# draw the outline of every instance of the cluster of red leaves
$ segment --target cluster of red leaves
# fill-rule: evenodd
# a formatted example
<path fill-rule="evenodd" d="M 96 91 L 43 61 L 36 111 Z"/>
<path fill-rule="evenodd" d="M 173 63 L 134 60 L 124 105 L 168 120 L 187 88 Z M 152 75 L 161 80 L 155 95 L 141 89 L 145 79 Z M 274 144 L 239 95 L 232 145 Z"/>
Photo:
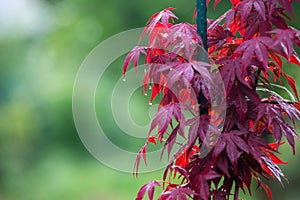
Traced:
<path fill-rule="evenodd" d="M 147 146 L 151 143 L 164 142 L 164 148 L 170 153 L 175 144 L 178 145 L 177 137 L 185 138 L 186 143 L 180 144 L 178 152 L 171 156 L 170 162 L 165 171 L 162 181 L 151 181 L 140 189 L 136 199 L 141 200 L 147 191 L 150 200 L 152 200 L 155 187 L 163 186 L 163 191 L 159 197 L 160 200 L 187 199 L 202 200 L 227 200 L 232 196 L 237 200 L 240 189 L 244 191 L 246 187 L 251 195 L 250 186 L 253 178 L 257 180 L 258 186 L 264 189 L 271 200 L 272 196 L 269 187 L 263 182 L 261 178 L 274 177 L 281 183 L 284 176 L 277 164 L 286 164 L 275 154 L 282 143 L 283 134 L 294 151 L 295 147 L 294 138 L 300 139 L 295 130 L 295 120 L 300 121 L 300 113 L 297 107 L 297 103 L 286 100 L 272 90 L 272 83 L 285 78 L 299 101 L 295 83 L 292 77 L 286 74 L 282 68 L 283 60 L 300 66 L 300 61 L 294 49 L 294 44 L 300 47 L 300 32 L 286 23 L 292 13 L 292 0 L 231 0 L 232 8 L 217 20 L 208 20 L 208 57 L 216 63 L 225 88 L 226 114 L 223 119 L 211 123 L 214 114 L 209 108 L 214 104 L 209 88 L 214 82 L 211 73 L 210 64 L 195 59 L 199 53 L 197 48 L 198 44 L 202 45 L 202 41 L 197 32 L 196 25 L 185 23 L 174 24 L 174 19 L 178 19 L 172 12 L 172 7 L 152 15 L 142 36 L 149 35 L 149 42 L 147 47 L 135 47 L 127 56 L 124 64 L 123 73 L 125 74 L 130 62 L 133 61 L 134 67 L 137 67 L 140 54 L 144 54 L 147 68 L 143 83 L 145 92 L 150 84 L 152 88 L 151 102 L 159 93 L 163 94 L 158 111 L 152 122 L 148 140 L 138 153 L 135 168 L 137 172 L 142 157 L 146 162 Z M 210 143 L 207 139 L 208 130 L 219 137 L 213 148 L 209 149 Z M 183 113 L 184 109 L 196 113 L 192 118 L 186 119 Z M 259 95 L 257 91 L 258 83 L 266 92 L 264 98 Z M 199 106 L 196 95 L 200 92 L 204 95 L 204 99 Z M 271 135 L 274 139 L 274 144 L 267 144 L 266 135 Z M 176 173 L 181 182 L 177 184 L 171 182 Z M 201 155 L 203 146 L 207 146 L 209 151 L 205 154 Z M 208 108 L 209 112 L 200 112 L 199 110 Z M 218 128 L 219 123 L 223 125 L 222 129 Z M 215 0 L 216 6 L 221 0 Z"/>

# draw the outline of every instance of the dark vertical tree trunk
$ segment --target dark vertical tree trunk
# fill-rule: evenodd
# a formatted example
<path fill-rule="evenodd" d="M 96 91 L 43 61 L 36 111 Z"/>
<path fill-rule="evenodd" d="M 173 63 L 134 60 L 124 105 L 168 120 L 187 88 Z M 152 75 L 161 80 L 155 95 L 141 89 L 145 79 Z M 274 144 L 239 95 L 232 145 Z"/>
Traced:
<path fill-rule="evenodd" d="M 200 36 L 201 36 L 203 44 L 203 47 L 205 51 L 203 51 L 199 49 L 200 52 L 198 54 L 198 60 L 206 62 L 208 62 L 208 58 L 207 49 L 208 51 L 207 42 L 207 13 L 206 0 L 197 0 L 196 3 L 196 7 L 197 15 L 196 19 L 197 25 L 197 31 Z M 203 114 L 207 114 L 208 112 L 208 108 L 201 108 L 201 104 L 207 101 L 204 96 L 202 92 L 203 91 L 200 91 L 197 98 L 200 110 L 200 115 Z"/>
<path fill-rule="evenodd" d="M 204 49 L 207 51 L 208 47 L 207 46 L 207 13 L 206 0 L 197 0 L 196 4 L 197 18 L 196 17 L 197 25 L 197 31 L 200 36 L 201 36 L 203 44 Z"/>

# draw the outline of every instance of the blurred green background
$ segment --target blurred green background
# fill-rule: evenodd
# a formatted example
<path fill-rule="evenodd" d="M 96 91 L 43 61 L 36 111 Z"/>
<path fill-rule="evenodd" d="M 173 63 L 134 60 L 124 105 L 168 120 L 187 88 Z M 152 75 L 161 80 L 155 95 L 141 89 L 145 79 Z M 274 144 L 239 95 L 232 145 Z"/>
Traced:
<path fill-rule="evenodd" d="M 134 198 L 140 186 L 151 179 L 161 179 L 161 171 L 142 175 L 137 180 L 130 174 L 123 173 L 107 168 L 91 156 L 82 144 L 77 134 L 72 117 L 72 89 L 76 74 L 83 60 L 94 47 L 105 39 L 117 33 L 133 28 L 142 27 L 153 13 L 168 7 L 177 7 L 176 13 L 180 20 L 191 22 L 195 2 L 184 0 L 133 0 L 129 1 L 113 0 L 108 1 L 100 0 L 0 0 L 0 139 L 0 200 L 67 200 L 71 199 L 96 200 L 129 200 Z M 300 159 L 296 156 L 292 156 L 291 151 L 288 147 L 283 147 L 284 160 L 289 162 L 289 166 L 283 168 L 290 182 L 283 190 L 279 183 L 273 182 L 274 200 L 280 200 L 284 199 L 295 200 L 299 199 L 300 172 L 298 166 Z M 122 134 L 115 125 L 110 115 L 101 116 L 109 97 L 101 96 L 97 101 L 97 111 L 100 119 L 106 120 L 106 131 L 112 139 Z M 121 77 L 122 58 L 114 64 L 110 79 L 103 84 L 108 93 L 113 82 Z M 118 142 L 132 151 L 138 151 L 144 140 L 133 140 L 120 136 Z M 216 10 L 210 9 L 208 13 L 210 18 L 216 18 L 226 9 L 230 7 L 228 0 L 223 0 Z M 300 68 L 287 65 L 287 70 L 300 82 Z M 300 19 L 299 6 L 295 5 L 295 20 L 293 24 L 298 28 Z M 265 194 L 258 193 L 252 199 L 266 199 Z M 147 104 L 147 99 L 144 99 L 145 105 L 139 105 L 142 111 Z M 143 117 L 143 112 L 133 114 Z M 150 120 L 145 116 L 144 120 Z"/>

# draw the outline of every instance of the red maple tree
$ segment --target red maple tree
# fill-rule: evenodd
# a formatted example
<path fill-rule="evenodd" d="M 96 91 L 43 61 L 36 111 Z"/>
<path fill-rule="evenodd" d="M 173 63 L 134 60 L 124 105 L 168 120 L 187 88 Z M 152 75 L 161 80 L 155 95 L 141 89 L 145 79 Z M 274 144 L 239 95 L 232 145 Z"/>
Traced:
<path fill-rule="evenodd" d="M 153 119 L 146 144 L 142 147 L 137 156 L 135 167 L 137 173 L 141 158 L 146 161 L 147 146 L 151 143 L 164 142 L 164 148 L 170 153 L 178 137 L 183 137 L 185 142 L 181 144 L 178 151 L 172 156 L 161 181 L 152 180 L 141 188 L 137 195 L 136 200 L 141 200 L 147 193 L 150 200 L 154 198 L 155 187 L 163 187 L 163 192 L 159 195 L 159 200 L 184 200 L 188 199 L 201 200 L 228 200 L 232 195 L 235 200 L 239 198 L 239 191 L 247 189 L 251 195 L 250 185 L 254 178 L 272 200 L 270 189 L 263 179 L 267 177 L 275 178 L 281 183 L 285 176 L 277 164 L 286 164 L 276 155 L 281 144 L 283 134 L 295 153 L 295 139 L 300 139 L 295 130 L 295 121 L 300 121 L 299 102 L 295 80 L 283 71 L 283 60 L 300 66 L 300 60 L 294 49 L 294 44 L 300 47 L 300 32 L 286 23 L 293 16 L 292 7 L 292 0 L 231 0 L 232 8 L 216 20 L 208 19 L 207 38 L 208 52 L 205 59 L 201 59 L 202 52 L 195 45 L 203 46 L 203 41 L 197 31 L 197 26 L 186 22 L 174 23 L 177 18 L 173 12 L 174 8 L 168 8 L 153 15 L 148 22 L 142 37 L 149 37 L 149 42 L 146 47 L 140 46 L 134 48 L 126 58 L 123 69 L 124 76 L 131 60 L 136 68 L 140 54 L 145 54 L 145 63 L 148 67 L 143 82 L 145 93 L 150 83 L 152 87 L 150 102 L 161 92 L 162 96 L 157 113 Z M 297 100 L 288 100 L 282 97 L 273 90 L 277 86 L 282 88 L 281 79 L 286 79 Z M 224 96 L 215 98 L 214 94 L 220 92 L 219 87 L 211 87 L 215 85 L 213 74 L 221 76 L 224 90 Z M 212 108 L 216 101 L 223 101 L 226 113 L 223 118 L 214 118 L 220 113 Z M 184 110 L 189 110 L 194 113 L 193 117 L 186 119 L 183 114 Z M 268 144 L 266 136 L 271 134 L 275 143 Z M 209 140 L 214 135 L 218 136 L 216 140 Z M 173 182 L 174 176 L 181 181 Z M 215 0 L 215 6 L 221 1 Z M 212 67 L 212 61 L 217 67 Z M 263 95 L 258 92 L 263 89 Z M 206 153 L 201 152 L 206 149 Z"/>

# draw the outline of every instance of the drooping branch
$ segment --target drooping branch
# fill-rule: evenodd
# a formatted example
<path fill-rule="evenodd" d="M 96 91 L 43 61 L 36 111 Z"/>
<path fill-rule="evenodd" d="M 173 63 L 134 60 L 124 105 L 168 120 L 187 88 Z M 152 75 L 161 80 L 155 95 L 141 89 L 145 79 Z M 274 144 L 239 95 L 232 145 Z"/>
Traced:
<path fill-rule="evenodd" d="M 294 127 L 290 122 L 299 121 L 300 115 L 298 104 L 294 104 L 276 93 L 270 86 L 282 77 L 286 78 L 297 97 L 296 81 L 282 70 L 282 59 L 292 62 L 300 66 L 299 58 L 292 48 L 294 43 L 299 46 L 299 31 L 291 28 L 286 25 L 284 16 L 278 15 L 283 9 L 291 13 L 291 1 L 268 0 L 254 4 L 253 0 L 231 1 L 236 12 L 227 12 L 208 27 L 206 2 L 202 0 L 197 0 L 197 27 L 186 23 L 175 24 L 172 18 L 177 18 L 172 12 L 173 8 L 168 8 L 155 14 L 151 17 L 145 30 L 154 38 L 154 44 L 163 49 L 152 51 L 144 47 L 134 48 L 125 59 L 123 70 L 125 73 L 131 60 L 136 68 L 139 54 L 145 54 L 145 63 L 149 64 L 149 68 L 143 80 L 144 90 L 155 80 L 171 88 L 176 88 L 179 98 L 170 91 L 164 92 L 163 87 L 152 89 L 151 102 L 159 93 L 163 95 L 158 112 L 152 121 L 148 139 L 137 155 L 135 166 L 136 171 L 142 158 L 146 162 L 147 144 L 165 141 L 163 152 L 166 148 L 169 155 L 179 135 L 184 136 L 184 130 L 188 129 L 188 139 L 177 152 L 173 154 L 171 164 L 166 167 L 162 181 L 151 181 L 143 186 L 138 193 L 136 200 L 141 200 L 148 193 L 149 200 L 154 200 L 154 188 L 159 186 L 163 182 L 163 191 L 158 199 L 185 199 L 190 198 L 195 200 L 230 199 L 239 200 L 239 190 L 247 187 L 250 191 L 252 179 L 255 178 L 266 192 L 269 199 L 273 199 L 268 185 L 261 178 L 275 177 L 281 184 L 285 176 L 277 165 L 286 163 L 275 155 L 284 135 L 294 151 L 295 147 L 295 139 L 300 139 Z M 199 93 L 197 99 L 199 106 L 199 115 L 188 119 L 181 117 L 182 101 L 192 105 L 189 110 L 194 114 L 196 103 L 194 97 L 185 89 L 190 87 Z M 214 90 L 212 94 L 208 90 L 208 84 L 214 84 L 211 88 L 217 88 L 218 84 L 213 81 L 206 81 L 210 72 L 217 72 L 221 76 L 218 80 L 223 81 L 225 95 L 221 98 L 210 98 L 219 91 Z M 209 109 L 214 107 L 215 103 L 224 100 L 227 104 L 223 107 L 226 111 L 220 120 L 215 120 L 214 114 L 222 113 L 217 110 Z M 207 139 L 214 132 L 220 135 L 213 148 L 208 154 L 205 148 L 207 142 L 214 141 L 214 137 Z M 176 47 L 178 52 L 189 53 L 189 59 L 185 59 L 173 53 L 174 48 L 169 47 Z M 275 143 L 269 145 L 264 136 L 273 134 Z M 181 184 L 177 184 L 180 180 L 170 181 L 176 171 L 181 176 Z M 266 93 L 262 98 L 256 89 L 257 85 Z M 198 66 L 196 61 L 208 62 L 212 65 Z M 194 48 L 195 41 L 199 42 L 201 48 Z M 272 1 L 275 6 L 266 10 Z M 163 64 L 163 67 L 157 67 L 151 64 Z M 262 85 L 258 84 L 259 80 L 267 84 Z M 153 27 L 161 28 L 157 33 Z M 207 129 L 212 131 L 206 137 Z M 221 0 L 214 0 L 216 5 Z M 218 68 L 208 68 L 214 65 Z M 223 24 L 222 19 L 228 20 Z M 223 125 L 222 130 L 217 129 Z M 270 26 L 263 27 L 266 23 Z M 207 53 L 208 45 L 210 54 Z M 225 123 L 220 125 L 221 120 Z M 264 97 L 269 94 L 269 98 Z M 157 127 L 157 132 L 153 132 Z"/>

